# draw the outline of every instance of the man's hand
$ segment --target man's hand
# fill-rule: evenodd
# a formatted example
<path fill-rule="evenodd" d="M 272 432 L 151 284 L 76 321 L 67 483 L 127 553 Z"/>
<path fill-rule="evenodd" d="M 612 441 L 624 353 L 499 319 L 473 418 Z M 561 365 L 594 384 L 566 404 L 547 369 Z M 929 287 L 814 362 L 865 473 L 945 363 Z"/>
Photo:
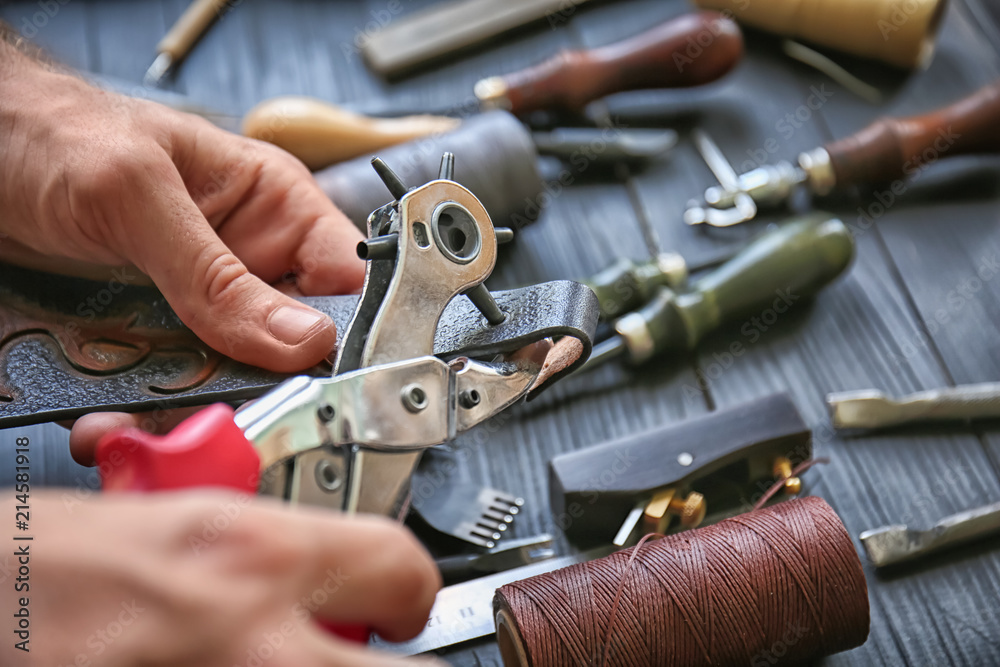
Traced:
<path fill-rule="evenodd" d="M 407 530 L 385 519 L 304 510 L 290 512 L 265 499 L 229 493 L 181 493 L 95 497 L 80 501 L 70 494 L 35 492 L 32 496 L 32 528 L 37 538 L 30 545 L 31 654 L 20 654 L 6 638 L 0 648 L 0 664 L 48 666 L 84 664 L 105 667 L 225 667 L 262 664 L 271 667 L 327 667 L 411 664 L 336 638 L 321 628 L 315 619 L 373 627 L 384 638 L 400 641 L 421 632 L 441 581 L 435 564 Z M 13 590 L 3 593 L 4 636 L 12 637 Z M 13 501 L 0 506 L 13 513 Z"/>
<path fill-rule="evenodd" d="M 330 354 L 336 341 L 334 324 L 326 316 L 299 304 L 270 285 L 282 284 L 308 296 L 356 291 L 363 280 L 363 264 L 353 251 L 361 234 L 331 203 L 299 161 L 274 146 L 224 132 L 204 120 L 154 104 L 101 91 L 73 77 L 50 71 L 0 41 L 0 239 L 0 260 L 46 269 L 95 276 L 111 267 L 133 265 L 152 279 L 184 322 L 211 347 L 238 360 L 282 372 L 303 370 Z"/>

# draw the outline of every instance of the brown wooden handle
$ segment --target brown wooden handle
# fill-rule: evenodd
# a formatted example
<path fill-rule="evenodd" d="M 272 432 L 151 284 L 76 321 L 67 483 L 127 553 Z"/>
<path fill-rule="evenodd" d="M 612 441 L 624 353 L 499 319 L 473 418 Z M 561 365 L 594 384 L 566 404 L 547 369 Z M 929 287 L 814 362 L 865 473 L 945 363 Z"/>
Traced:
<path fill-rule="evenodd" d="M 184 58 L 198 39 L 217 18 L 225 8 L 228 0 L 194 0 L 168 32 L 157 45 L 157 52 L 162 53 L 168 53 L 175 61 Z"/>
<path fill-rule="evenodd" d="M 1000 152 L 1000 80 L 982 88 L 970 96 L 942 109 L 922 115 L 905 118 L 883 117 L 854 135 L 834 142 L 825 147 L 829 154 L 838 187 L 860 184 L 883 183 L 912 175 L 928 164 L 945 157 L 974 154 L 990 154 Z"/>
<path fill-rule="evenodd" d="M 744 52 L 742 35 L 736 23 L 717 12 L 705 11 L 683 15 L 625 40 L 595 49 L 564 51 L 539 65 L 502 77 L 512 112 L 518 114 L 540 109 L 556 109 L 573 112 L 579 111 L 589 102 L 609 94 L 636 89 L 695 86 L 716 80 L 735 66 Z"/>

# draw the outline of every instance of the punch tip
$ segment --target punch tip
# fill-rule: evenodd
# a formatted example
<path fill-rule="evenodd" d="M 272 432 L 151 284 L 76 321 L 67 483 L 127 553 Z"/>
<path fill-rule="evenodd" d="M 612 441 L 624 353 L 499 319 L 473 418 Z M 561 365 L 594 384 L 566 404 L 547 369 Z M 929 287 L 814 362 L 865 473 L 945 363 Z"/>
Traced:
<path fill-rule="evenodd" d="M 143 79 L 143 85 L 148 88 L 157 88 L 173 64 L 173 58 L 167 52 L 160 52 L 157 56 L 146 72 Z"/>

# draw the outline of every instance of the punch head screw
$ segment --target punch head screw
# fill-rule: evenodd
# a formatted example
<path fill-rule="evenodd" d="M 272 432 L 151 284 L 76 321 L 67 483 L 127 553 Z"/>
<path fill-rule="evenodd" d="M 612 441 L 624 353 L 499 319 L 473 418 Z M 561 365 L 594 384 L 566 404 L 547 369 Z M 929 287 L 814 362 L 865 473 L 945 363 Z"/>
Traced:
<path fill-rule="evenodd" d="M 387 188 L 396 201 L 400 200 L 408 193 L 408 188 L 386 163 L 376 156 L 372 160 L 372 166 Z"/>
<path fill-rule="evenodd" d="M 694 528 L 701 524 L 705 517 L 707 510 L 707 505 L 703 495 L 696 492 L 692 492 L 684 499 L 676 498 L 672 498 L 668 506 L 668 510 L 670 513 L 680 517 L 681 524 L 688 528 Z"/>
<path fill-rule="evenodd" d="M 785 494 L 794 496 L 800 494 L 802 485 L 801 480 L 798 476 L 792 476 L 792 463 L 788 458 L 782 456 L 775 459 L 773 463 L 773 475 L 778 479 L 784 481 L 783 488 Z"/>
<path fill-rule="evenodd" d="M 453 153 L 449 152 L 443 153 L 440 165 L 438 178 L 442 180 L 454 180 L 454 173 L 455 157 Z"/>
<path fill-rule="evenodd" d="M 494 229 L 495 233 L 497 244 L 505 244 L 514 240 L 515 233 L 513 229 L 505 227 L 500 227 Z"/>
<path fill-rule="evenodd" d="M 394 232 L 389 234 L 378 236 L 359 242 L 356 249 L 357 254 L 360 259 L 365 260 L 396 259 L 398 247 L 398 233 Z"/>

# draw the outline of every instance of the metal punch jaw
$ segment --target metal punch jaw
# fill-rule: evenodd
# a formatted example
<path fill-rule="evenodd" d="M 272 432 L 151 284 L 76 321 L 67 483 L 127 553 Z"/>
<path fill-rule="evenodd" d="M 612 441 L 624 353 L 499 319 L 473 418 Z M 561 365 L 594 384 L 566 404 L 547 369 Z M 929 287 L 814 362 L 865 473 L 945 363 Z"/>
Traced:
<path fill-rule="evenodd" d="M 410 477 L 423 449 L 445 442 L 523 398 L 538 377 L 544 364 L 544 350 L 509 361 L 485 362 L 462 357 L 445 361 L 434 356 L 435 333 L 443 311 L 452 299 L 465 293 L 482 314 L 483 322 L 469 322 L 470 327 L 495 325 L 507 318 L 483 284 L 495 265 L 498 234 L 478 198 L 453 180 L 454 156 L 444 154 L 439 179 L 409 189 L 389 167 L 376 158 L 372 164 L 395 199 L 369 216 L 369 238 L 358 246 L 359 256 L 368 261 L 364 287 L 356 312 L 339 347 L 332 378 L 294 378 L 239 414 L 238 422 L 259 453 L 264 474 L 260 490 L 296 502 L 332 506 L 348 511 L 397 515 L 405 508 Z"/>

